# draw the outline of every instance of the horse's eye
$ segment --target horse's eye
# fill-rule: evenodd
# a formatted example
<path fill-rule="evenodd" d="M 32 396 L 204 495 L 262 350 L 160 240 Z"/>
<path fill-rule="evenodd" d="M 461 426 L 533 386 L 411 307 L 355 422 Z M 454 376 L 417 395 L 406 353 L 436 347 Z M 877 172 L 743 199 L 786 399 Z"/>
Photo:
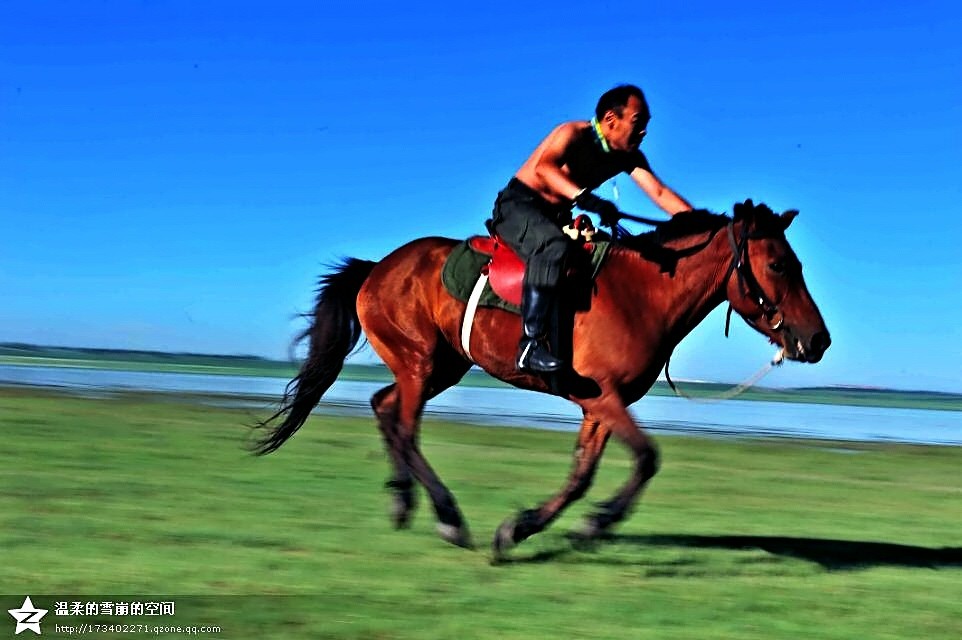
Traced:
<path fill-rule="evenodd" d="M 776 261 L 769 264 L 769 269 L 773 272 L 780 275 L 785 273 L 786 269 L 786 263 L 783 261 Z"/>

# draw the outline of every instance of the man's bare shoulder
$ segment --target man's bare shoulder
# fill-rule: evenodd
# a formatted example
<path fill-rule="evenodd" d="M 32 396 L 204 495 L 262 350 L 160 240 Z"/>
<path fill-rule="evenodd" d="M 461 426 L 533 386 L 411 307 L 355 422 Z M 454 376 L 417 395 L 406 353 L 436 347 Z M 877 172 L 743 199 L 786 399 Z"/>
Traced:
<path fill-rule="evenodd" d="M 591 127 L 590 121 L 578 120 L 576 121 L 570 121 L 559 124 L 553 131 L 553 133 L 562 133 L 570 135 L 575 135 L 584 131 Z"/>
<path fill-rule="evenodd" d="M 551 141 L 553 144 L 565 146 L 580 135 L 592 125 L 587 121 L 570 121 L 559 124 L 555 127 L 548 136 L 546 140 Z"/>

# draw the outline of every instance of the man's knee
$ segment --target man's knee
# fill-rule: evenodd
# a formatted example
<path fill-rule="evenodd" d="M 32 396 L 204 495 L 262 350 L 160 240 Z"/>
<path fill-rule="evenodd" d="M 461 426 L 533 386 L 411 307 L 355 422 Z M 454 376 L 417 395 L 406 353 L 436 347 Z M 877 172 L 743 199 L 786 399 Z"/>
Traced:
<path fill-rule="evenodd" d="M 559 264 L 563 263 L 567 254 L 570 242 L 567 237 L 559 233 L 559 235 L 546 238 L 543 245 L 541 252 L 545 257 L 546 261 Z"/>
<path fill-rule="evenodd" d="M 562 278 L 565 258 L 564 253 L 560 255 L 543 252 L 534 255 L 529 259 L 526 270 L 526 283 L 532 286 L 543 288 L 554 288 L 558 286 Z"/>
<path fill-rule="evenodd" d="M 559 238 L 551 238 L 547 239 L 529 261 L 529 269 L 531 269 L 533 278 L 529 278 L 529 283 L 545 287 L 557 287 L 561 281 L 566 260 L 568 247 L 568 240 L 563 236 Z"/>

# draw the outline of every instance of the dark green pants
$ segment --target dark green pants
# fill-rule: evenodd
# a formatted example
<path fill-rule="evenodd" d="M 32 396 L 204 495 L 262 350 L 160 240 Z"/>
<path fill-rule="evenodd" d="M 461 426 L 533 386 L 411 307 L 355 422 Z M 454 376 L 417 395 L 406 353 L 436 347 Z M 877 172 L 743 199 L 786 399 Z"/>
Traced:
<path fill-rule="evenodd" d="M 571 209 L 551 204 L 519 180 L 513 178 L 499 194 L 496 200 L 490 226 L 526 263 L 525 284 L 541 288 L 555 288 L 561 280 L 570 243 L 570 239 L 561 231 L 561 227 L 571 221 Z"/>

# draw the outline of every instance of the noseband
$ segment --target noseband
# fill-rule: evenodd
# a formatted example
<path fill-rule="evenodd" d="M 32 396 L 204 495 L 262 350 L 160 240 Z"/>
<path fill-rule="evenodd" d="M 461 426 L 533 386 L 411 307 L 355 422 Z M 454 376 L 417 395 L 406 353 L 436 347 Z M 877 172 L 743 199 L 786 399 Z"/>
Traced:
<path fill-rule="evenodd" d="M 751 269 L 751 265 L 748 255 L 748 239 L 759 239 L 765 237 L 761 235 L 753 235 L 749 233 L 747 224 L 743 224 L 739 239 L 736 241 L 734 229 L 734 220 L 727 225 L 727 235 L 733 254 L 732 259 L 723 281 L 727 283 L 733 272 L 737 272 L 740 286 L 755 300 L 760 307 L 772 330 L 777 331 L 783 327 L 784 316 L 775 303 L 762 289 Z M 733 307 L 730 300 L 726 315 L 725 336 L 728 337 Z M 745 317 L 745 321 L 757 329 L 757 322 Z"/>

